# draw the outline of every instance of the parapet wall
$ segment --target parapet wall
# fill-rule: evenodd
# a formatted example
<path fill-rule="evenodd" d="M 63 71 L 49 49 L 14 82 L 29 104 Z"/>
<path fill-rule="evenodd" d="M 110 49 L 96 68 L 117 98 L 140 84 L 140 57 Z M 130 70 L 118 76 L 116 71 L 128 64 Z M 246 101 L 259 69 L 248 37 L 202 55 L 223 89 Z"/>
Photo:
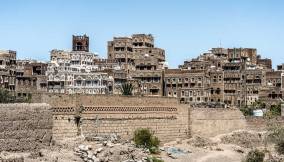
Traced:
<path fill-rule="evenodd" d="M 43 94 L 45 93 L 41 94 L 33 95 L 33 103 L 47 103 L 51 105 L 53 107 L 63 106 L 68 107 L 66 106 L 73 107 L 79 107 L 83 105 L 86 106 L 154 106 L 152 105 L 161 106 L 175 106 L 179 105 L 178 100 L 175 98 L 161 97 L 148 97 L 132 96 L 110 95 L 94 95 L 78 94 L 74 95 L 54 94 Z"/>
<path fill-rule="evenodd" d="M 215 108 L 217 109 L 211 108 L 192 108 L 190 112 L 190 130 L 192 135 L 198 135 L 208 137 L 212 137 L 220 134 L 229 133 L 236 130 L 242 129 L 246 129 L 246 122 L 245 118 L 241 112 L 237 109 L 233 109 Z"/>
<path fill-rule="evenodd" d="M 47 104 L 0 104 L 0 152 L 5 150 L 6 151 L 19 151 L 32 150 L 42 148 L 50 144 L 52 135 L 52 116 L 51 107 Z"/>
<path fill-rule="evenodd" d="M 138 97 L 112 96 L 105 96 L 101 95 L 91 96 L 86 95 L 82 96 L 62 95 L 59 102 L 54 96 L 44 98 L 53 106 L 53 117 L 54 121 L 53 134 L 54 139 L 57 140 L 68 137 L 74 137 L 80 134 L 84 135 L 85 137 L 90 136 L 102 136 L 112 134 L 118 135 L 124 139 L 128 139 L 132 138 L 135 130 L 139 128 L 148 128 L 163 142 L 175 140 L 178 138 L 186 138 L 189 136 L 188 121 L 188 107 L 179 104 L 177 100 L 175 99 L 160 97 Z M 80 117 L 80 121 L 78 124 L 78 117 Z"/>

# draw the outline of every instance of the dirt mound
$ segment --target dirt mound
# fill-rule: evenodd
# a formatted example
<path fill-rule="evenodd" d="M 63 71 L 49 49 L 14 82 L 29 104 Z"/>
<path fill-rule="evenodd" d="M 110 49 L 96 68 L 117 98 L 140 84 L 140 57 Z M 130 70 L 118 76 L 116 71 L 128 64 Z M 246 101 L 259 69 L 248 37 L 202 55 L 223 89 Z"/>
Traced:
<path fill-rule="evenodd" d="M 237 131 L 239 132 L 234 132 L 223 136 L 222 138 L 221 136 L 221 143 L 228 144 L 234 144 L 243 147 L 248 148 L 252 148 L 261 145 L 263 136 L 261 133 L 252 132 L 244 131 Z"/>
<path fill-rule="evenodd" d="M 204 137 L 196 136 L 194 136 L 194 137 L 188 140 L 187 143 L 192 146 L 197 147 L 203 148 L 205 147 L 214 146 L 217 144 L 213 142 L 209 139 Z"/>

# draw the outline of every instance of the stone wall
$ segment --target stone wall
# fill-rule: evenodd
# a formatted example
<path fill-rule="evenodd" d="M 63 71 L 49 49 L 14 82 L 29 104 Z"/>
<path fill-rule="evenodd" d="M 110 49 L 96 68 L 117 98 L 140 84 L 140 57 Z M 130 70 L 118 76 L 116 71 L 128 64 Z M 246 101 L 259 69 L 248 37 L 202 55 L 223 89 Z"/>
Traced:
<path fill-rule="evenodd" d="M 262 117 L 246 117 L 247 127 L 248 130 L 263 131 L 267 130 L 269 126 L 272 126 L 274 124 L 284 125 L 284 117 L 279 117 L 271 119 L 266 119 Z"/>
<path fill-rule="evenodd" d="M 219 134 L 229 133 L 233 131 L 246 128 L 246 121 L 242 113 L 237 109 L 227 109 L 219 108 L 215 109 L 211 108 L 192 108 L 190 112 L 190 118 L 189 116 L 190 124 L 190 130 L 192 135 L 198 135 L 207 137 L 211 137 L 215 136 Z"/>
<path fill-rule="evenodd" d="M 47 104 L 0 104 L 0 151 L 21 151 L 38 149 L 50 144 L 52 135 L 52 118 L 51 107 Z"/>
<path fill-rule="evenodd" d="M 45 97 L 45 101 L 53 106 L 53 117 L 54 121 L 53 136 L 56 141 L 66 137 L 75 137 L 79 134 L 86 136 L 100 136 L 112 134 L 116 134 L 125 139 L 129 139 L 133 137 L 134 131 L 138 128 L 149 128 L 163 142 L 174 140 L 177 138 L 186 138 L 189 136 L 188 121 L 189 108 L 185 105 L 180 105 L 177 100 L 173 98 L 155 97 L 139 97 L 109 96 L 98 95 L 94 96 L 90 96 L 86 95 L 82 96 L 62 95 L 60 97 L 50 96 Z"/>

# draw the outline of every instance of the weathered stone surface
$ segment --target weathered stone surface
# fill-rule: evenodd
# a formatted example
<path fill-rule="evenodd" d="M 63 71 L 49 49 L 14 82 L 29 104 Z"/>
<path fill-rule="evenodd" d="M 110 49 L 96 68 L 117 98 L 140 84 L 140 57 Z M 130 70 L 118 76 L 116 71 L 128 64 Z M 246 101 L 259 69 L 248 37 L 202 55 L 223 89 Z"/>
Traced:
<path fill-rule="evenodd" d="M 0 118 L 0 151 L 21 151 L 38 149 L 50 144 L 51 139 L 52 135 L 52 116 L 51 107 L 47 104 L 0 104 L 0 116 L 3 118 Z"/>
<path fill-rule="evenodd" d="M 217 109 L 204 108 L 195 108 L 197 109 L 192 109 L 190 113 L 190 122 L 191 134 L 193 135 L 197 135 L 206 137 L 210 137 L 215 136 L 219 134 L 229 133 L 233 131 L 242 129 L 246 129 L 246 122 L 245 118 L 241 112 L 237 109 L 225 109 L 221 108 Z"/>

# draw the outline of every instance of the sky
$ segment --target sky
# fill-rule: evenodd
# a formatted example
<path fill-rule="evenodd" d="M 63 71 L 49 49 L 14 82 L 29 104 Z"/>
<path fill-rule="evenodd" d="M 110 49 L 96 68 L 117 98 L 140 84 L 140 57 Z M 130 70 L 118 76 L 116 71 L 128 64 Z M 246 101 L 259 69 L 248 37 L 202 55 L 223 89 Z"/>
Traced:
<path fill-rule="evenodd" d="M 44 0 L 0 0 L 0 49 L 5 50 L 15 50 L 19 59 L 31 58 L 49 62 L 50 54 L 51 49 L 60 49 L 71 50 L 72 46 L 72 35 L 80 35 L 87 34 L 90 38 L 90 51 L 99 53 L 101 57 L 107 58 L 107 41 L 111 41 L 114 36 L 130 36 L 134 33 L 139 33 L 152 34 L 155 38 L 155 46 L 166 50 L 166 58 L 171 68 L 175 68 L 185 60 L 194 58 L 214 47 L 220 47 L 229 48 L 238 47 L 257 48 L 258 52 L 264 58 L 272 58 L 274 67 L 279 64 L 284 63 L 284 0 L 141 0 Z"/>

